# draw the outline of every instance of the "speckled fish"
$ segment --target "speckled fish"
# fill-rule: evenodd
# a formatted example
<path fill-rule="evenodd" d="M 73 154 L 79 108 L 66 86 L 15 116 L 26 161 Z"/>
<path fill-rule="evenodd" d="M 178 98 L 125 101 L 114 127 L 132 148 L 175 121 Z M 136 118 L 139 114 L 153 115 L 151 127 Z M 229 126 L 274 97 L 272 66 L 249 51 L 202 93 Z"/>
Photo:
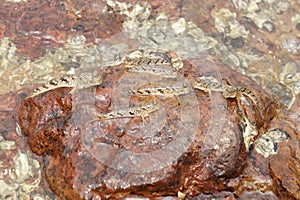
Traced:
<path fill-rule="evenodd" d="M 169 64 L 171 63 L 171 59 L 167 54 L 160 52 L 155 52 L 145 53 L 144 50 L 137 50 L 135 51 L 134 51 L 127 56 L 124 57 L 123 60 L 124 63 L 130 65 L 140 65 L 157 64 Z"/>
<path fill-rule="evenodd" d="M 202 77 L 198 77 L 194 83 L 192 85 L 195 89 L 199 89 L 204 91 L 205 92 L 216 91 L 223 92 L 224 90 L 224 85 L 218 81 L 218 80 L 213 77 L 209 77 L 201 76 Z"/>
<path fill-rule="evenodd" d="M 149 56 L 153 61 L 156 61 L 153 63 L 158 64 L 170 64 L 171 62 L 171 58 L 168 54 L 160 52 L 151 52 L 150 51 Z"/>
<path fill-rule="evenodd" d="M 261 136 L 263 137 L 258 138 L 255 142 L 254 147 L 257 152 L 262 155 L 266 158 L 270 156 L 270 155 L 274 155 L 277 154 L 278 150 L 278 144 L 273 141 L 269 136 L 265 135 Z"/>
<path fill-rule="evenodd" d="M 160 108 L 159 104 L 155 101 L 151 101 L 153 102 L 139 106 L 133 107 L 131 107 L 124 109 L 117 110 L 102 114 L 98 115 L 96 120 L 92 120 L 94 121 L 99 120 L 104 120 L 120 118 L 128 118 L 140 116 L 144 119 L 144 117 L 148 116 L 151 113 L 156 111 Z"/>
<path fill-rule="evenodd" d="M 230 95 L 232 96 L 235 92 L 235 96 L 233 97 L 229 97 L 227 98 L 232 98 L 237 97 L 238 93 L 239 94 L 249 97 L 256 106 L 258 103 L 258 101 L 256 97 L 253 93 L 252 91 L 247 88 L 243 86 L 238 86 L 232 87 L 234 86 L 228 86 L 231 87 L 237 92 L 232 91 L 231 93 L 230 90 L 231 89 L 225 88 L 225 89 L 223 93 L 223 95 L 226 99 L 227 97 L 225 96 L 230 96 Z"/>
<path fill-rule="evenodd" d="M 269 130 L 268 130 L 266 134 L 267 135 L 275 142 L 280 142 L 286 140 L 290 138 L 289 134 L 283 130 L 279 128 L 273 128 Z"/>
<path fill-rule="evenodd" d="M 127 71 L 129 72 L 140 73 L 146 73 L 151 74 L 168 78 L 176 78 L 178 75 L 177 69 L 164 66 L 158 66 L 146 65 L 144 66 L 139 66 L 127 67 Z"/>
<path fill-rule="evenodd" d="M 193 82 L 193 86 L 194 88 L 202 90 L 206 92 L 217 91 L 224 93 L 222 94 L 224 98 L 234 98 L 239 97 L 242 95 L 249 97 L 255 104 L 256 106 L 258 103 L 258 101 L 256 97 L 251 90 L 250 90 L 243 86 L 235 86 L 225 85 L 221 83 L 216 79 L 213 77 L 198 77 L 194 83 Z"/>
<path fill-rule="evenodd" d="M 275 128 L 269 130 L 255 141 L 254 146 L 256 151 L 262 155 L 266 158 L 270 156 L 270 155 L 274 155 L 278 153 L 279 148 L 278 146 L 278 142 L 281 142 L 288 139 L 290 136 L 286 132 L 281 129 L 277 128 Z"/>
<path fill-rule="evenodd" d="M 254 142 L 255 141 L 255 137 L 258 135 L 258 131 L 256 126 L 249 121 L 247 117 L 243 114 L 240 117 L 239 121 L 239 125 L 240 125 L 243 131 L 243 136 L 244 142 L 247 152 L 251 149 L 250 148 Z"/>
<path fill-rule="evenodd" d="M 44 85 L 35 89 L 29 94 L 27 98 L 30 98 L 49 91 L 57 88 L 61 88 L 65 87 L 72 88 L 74 89 L 70 92 L 73 92 L 75 88 L 84 88 L 89 87 L 95 85 L 101 84 L 102 80 L 101 76 L 99 79 L 95 81 L 95 79 L 88 76 L 78 76 L 80 77 L 72 76 L 64 76 L 63 78 L 50 80 L 49 83 L 47 83 Z"/>
<path fill-rule="evenodd" d="M 184 85 L 181 87 L 162 87 L 146 88 L 135 90 L 130 91 L 128 92 L 129 94 L 142 95 L 155 95 L 166 96 L 170 96 L 179 95 L 188 94 L 190 91 L 186 84 L 182 84 Z"/>

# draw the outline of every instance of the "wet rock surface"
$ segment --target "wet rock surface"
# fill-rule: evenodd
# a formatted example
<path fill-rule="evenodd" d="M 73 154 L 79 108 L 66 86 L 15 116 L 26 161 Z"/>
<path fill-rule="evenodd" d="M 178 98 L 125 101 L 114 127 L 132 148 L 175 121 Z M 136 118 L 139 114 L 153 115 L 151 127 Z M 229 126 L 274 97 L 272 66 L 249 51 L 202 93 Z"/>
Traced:
<path fill-rule="evenodd" d="M 116 16 L 113 12 L 107 12 L 108 10 L 106 4 L 101 1 L 97 2 L 91 1 L 86 1 L 79 3 L 75 3 L 71 1 L 41 2 L 43 1 L 32 1 L 17 3 L 2 1 L 0 8 L 0 20 L 2 37 L 8 37 L 13 38 L 18 47 L 18 53 L 29 56 L 31 59 L 35 59 L 45 54 L 47 47 L 57 47 L 61 46 L 66 42 L 68 34 L 76 34 L 80 33 L 86 36 L 91 43 L 98 39 L 103 39 L 120 32 L 120 25 L 121 19 Z"/>
<path fill-rule="evenodd" d="M 0 183 L 1 187 L 1 193 L 0 197 L 3 199 L 14 199 L 16 196 L 23 199 L 30 199 L 30 197 L 48 199 L 54 199 L 55 195 L 51 192 L 45 179 L 42 174 L 40 163 L 41 163 L 41 158 L 33 154 L 28 145 L 24 143 L 24 136 L 22 135 L 20 126 L 16 122 L 16 111 L 22 100 L 26 97 L 29 90 L 24 90 L 14 94 L 4 95 L 0 95 L 0 99 L 2 103 L 0 107 L 0 118 L 1 122 L 0 129 L 1 136 L 0 137 L 0 146 L 1 168 L 1 179 Z M 33 191 L 36 194 L 32 195 Z"/>
<path fill-rule="evenodd" d="M 273 180 L 276 187 L 276 193 L 278 193 L 280 198 L 300 199 L 299 184 L 300 179 L 299 174 L 300 173 L 299 146 L 299 112 L 300 105 L 298 100 L 294 105 L 290 112 L 282 111 L 281 116 L 283 120 L 280 121 L 274 120 L 273 125 L 284 127 L 286 131 L 290 134 L 291 138 L 288 142 L 284 142 L 281 144 L 279 144 L 280 152 L 275 156 L 270 158 L 269 162 L 269 166 L 270 174 Z M 286 162 L 282 162 L 283 159 Z"/>
<path fill-rule="evenodd" d="M 28 137 L 28 143 L 34 153 L 43 156 L 43 163 L 47 179 L 52 190 L 62 199 L 87 198 L 97 197 L 106 198 L 124 197 L 129 194 L 140 195 L 147 197 L 156 197 L 168 195 L 176 196 L 180 192 L 190 197 L 194 197 L 201 193 L 212 193 L 232 190 L 232 186 L 228 185 L 228 180 L 237 177 L 242 174 L 248 159 L 248 154 L 243 139 L 243 128 L 239 128 L 242 119 L 241 115 L 245 115 L 263 132 L 275 115 L 278 104 L 272 102 L 266 93 L 257 86 L 250 88 L 259 98 L 259 105 L 252 104 L 250 100 L 245 100 L 249 105 L 241 105 L 236 98 L 226 100 L 219 94 L 214 92 L 210 95 L 202 91 L 191 88 L 190 93 L 181 96 L 165 97 L 127 95 L 130 89 L 159 84 L 163 87 L 169 83 L 174 84 L 184 81 L 188 84 L 192 83 L 199 75 L 215 75 L 214 67 L 208 68 L 204 58 L 196 67 L 186 61 L 179 71 L 178 77 L 173 81 L 166 77 L 162 83 L 161 77 L 127 72 L 124 65 L 112 66 L 105 69 L 103 73 L 103 81 L 101 85 L 69 93 L 70 88 L 59 88 L 22 101 L 18 114 L 19 121 L 23 134 Z M 139 116 L 129 119 L 125 118 L 94 121 L 99 113 L 118 109 L 118 107 L 142 105 L 154 99 L 165 108 L 151 114 L 144 119 Z M 250 85 L 254 83 L 250 79 L 222 66 L 223 73 L 227 75 L 227 81 L 234 85 L 241 84 Z M 213 119 L 216 114 L 220 117 L 224 114 L 224 119 L 219 118 L 218 123 L 223 123 L 220 128 Z M 220 132 L 219 139 L 213 138 Z M 267 111 L 260 115 L 259 110 Z M 237 76 L 243 79 L 236 80 Z"/>
<path fill-rule="evenodd" d="M 0 101 L 0 154 L 1 158 L 0 177 L 1 199 L 56 199 L 49 187 L 62 199 L 123 197 L 143 199 L 178 199 L 186 196 L 190 199 L 299 199 L 299 172 L 300 89 L 299 44 L 299 3 L 285 0 L 275 1 L 198 1 L 194 0 L 172 1 L 152 1 L 148 2 L 127 0 L 117 1 L 22 1 L 6 0 L 0 2 Z M 106 68 L 113 61 L 131 49 L 149 48 L 174 52 L 187 61 L 180 71 L 181 78 L 170 81 L 166 77 L 162 79 L 125 72 L 122 65 Z M 26 100 L 30 90 L 53 78 L 82 73 L 95 67 L 104 77 L 104 83 L 92 87 L 74 88 L 58 88 Z M 244 85 L 254 93 L 258 100 L 258 107 L 249 97 L 224 99 L 221 92 L 206 93 L 191 87 L 191 82 L 199 75 L 209 76 L 213 75 L 224 84 L 235 85 Z M 129 95 L 126 91 L 135 89 L 135 82 L 144 87 L 173 86 L 182 87 L 181 82 L 188 83 L 189 93 L 184 95 L 152 98 Z M 98 114 L 147 104 L 155 100 L 163 107 L 145 116 L 93 121 Z M 275 142 L 269 134 L 271 129 L 282 130 L 288 134 L 289 138 Z M 158 151 L 162 149 L 167 151 L 143 157 L 140 153 Z M 242 135 L 252 144 L 248 152 Z M 195 132 L 192 138 L 187 132 L 186 126 Z M 142 158 L 127 156 L 129 151 Z M 207 59 L 203 52 L 208 52 L 213 58 Z"/>

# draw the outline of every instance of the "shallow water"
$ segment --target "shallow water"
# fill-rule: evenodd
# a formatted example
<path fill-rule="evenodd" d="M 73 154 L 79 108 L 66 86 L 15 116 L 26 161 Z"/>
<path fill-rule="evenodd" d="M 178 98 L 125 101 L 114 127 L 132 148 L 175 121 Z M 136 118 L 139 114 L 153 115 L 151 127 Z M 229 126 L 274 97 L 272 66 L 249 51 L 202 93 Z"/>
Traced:
<path fill-rule="evenodd" d="M 292 106 L 300 92 L 300 63 L 298 59 L 300 48 L 300 25 L 299 5 L 286 1 L 266 1 L 260 4 L 255 1 L 232 1 L 233 5 L 227 2 L 212 8 L 213 1 L 202 6 L 210 8 L 207 19 L 197 19 L 204 16 L 196 1 L 187 1 L 191 6 L 186 6 L 179 17 L 176 12 L 170 13 L 163 12 L 165 8 L 158 9 L 149 3 L 132 4 L 109 1 L 96 3 L 88 0 L 80 6 L 69 2 L 59 4 L 34 1 L 16 3 L 2 0 L 0 4 L 0 54 L 0 92 L 2 103 L 0 107 L 1 117 L 0 132 L 1 130 L 0 147 L 2 160 L 0 178 L 0 186 L 5 189 L 0 193 L 7 199 L 54 199 L 53 195 L 48 189 L 40 190 L 41 186 L 47 188 L 47 184 L 44 179 L 38 162 L 40 158 L 32 154 L 24 142 L 23 136 L 15 122 L 15 117 L 19 103 L 34 88 L 54 78 L 59 78 L 65 75 L 78 75 L 86 73 L 93 76 L 94 70 L 104 70 L 106 66 L 119 64 L 123 55 L 135 49 L 141 48 L 173 52 L 197 66 L 198 60 L 206 57 L 207 65 L 216 69 L 215 75 L 218 80 L 222 80 L 222 72 L 217 70 L 215 62 L 216 58 L 237 71 L 250 77 L 268 91 L 277 96 L 288 109 Z M 119 11 L 123 16 L 123 21 L 117 21 L 114 26 L 110 27 L 111 19 L 106 16 L 110 9 Z M 96 21 L 103 21 L 104 30 L 98 30 L 101 24 Z M 35 15 L 46 10 L 46 14 Z"/>

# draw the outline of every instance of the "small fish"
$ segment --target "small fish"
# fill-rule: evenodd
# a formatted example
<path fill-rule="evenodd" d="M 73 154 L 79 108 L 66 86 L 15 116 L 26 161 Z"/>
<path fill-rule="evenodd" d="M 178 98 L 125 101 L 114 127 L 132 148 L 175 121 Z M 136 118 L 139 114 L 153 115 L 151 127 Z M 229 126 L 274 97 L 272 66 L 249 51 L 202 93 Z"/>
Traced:
<path fill-rule="evenodd" d="M 224 85 L 218 81 L 218 80 L 213 77 L 207 77 L 201 76 L 203 77 L 198 77 L 194 83 L 192 85 L 194 88 L 202 90 L 205 92 L 216 91 L 223 92 L 224 90 Z"/>
<path fill-rule="evenodd" d="M 278 153 L 278 144 L 272 140 L 269 136 L 265 135 L 263 135 L 255 141 L 254 146 L 255 150 L 260 154 L 264 156 L 266 158 L 270 156 L 270 155 L 274 155 Z"/>
<path fill-rule="evenodd" d="M 278 144 L 278 142 L 281 142 L 285 140 L 289 139 L 290 135 L 283 130 L 279 128 L 275 128 L 269 130 L 255 141 L 254 146 L 256 151 L 264 156 L 265 158 L 271 155 L 277 154 L 279 149 Z"/>
<path fill-rule="evenodd" d="M 76 76 L 65 76 L 59 79 L 53 79 L 44 85 L 35 89 L 29 94 L 27 98 L 31 98 L 38 95 L 49 91 L 58 88 L 62 88 L 66 87 L 69 88 L 73 88 L 71 92 L 69 93 L 72 93 L 75 89 L 76 88 L 84 88 L 89 87 L 94 85 L 98 85 L 102 83 L 102 78 L 98 78 L 98 80 L 95 80 L 95 78 L 93 78 L 94 80 L 91 79 L 91 77 L 82 75 L 78 77 Z"/>
<path fill-rule="evenodd" d="M 142 95 L 155 95 L 166 96 L 170 96 L 179 95 L 188 94 L 190 91 L 186 84 L 184 83 L 182 87 L 162 87 L 150 88 L 146 88 L 135 90 L 130 91 L 128 92 L 129 94 Z"/>
<path fill-rule="evenodd" d="M 252 91 L 247 88 L 243 86 L 236 86 L 237 92 L 241 94 L 242 95 L 249 97 L 256 106 L 258 103 L 258 101 L 256 97 Z"/>
<path fill-rule="evenodd" d="M 157 64 L 170 64 L 171 62 L 171 58 L 168 54 L 160 52 L 150 52 L 149 55 L 150 58 L 156 61 L 154 62 Z"/>
<path fill-rule="evenodd" d="M 234 86 L 224 85 L 224 89 L 223 94 L 224 98 L 240 98 L 242 96 L 246 96 L 250 98 L 255 105 L 259 104 L 258 103 L 258 101 L 256 97 L 251 90 L 250 90 L 243 86 Z"/>
<path fill-rule="evenodd" d="M 193 82 L 193 87 L 197 89 L 203 90 L 204 92 L 208 92 L 215 91 L 222 92 L 223 97 L 226 98 L 239 98 L 243 95 L 249 97 L 253 102 L 256 106 L 258 103 L 258 101 L 256 97 L 251 90 L 250 90 L 243 86 L 235 86 L 225 85 L 221 83 L 216 79 L 213 77 L 198 77 L 194 83 Z"/>
<path fill-rule="evenodd" d="M 155 52 L 145 53 L 145 51 L 143 50 L 137 50 L 132 52 L 127 56 L 126 56 L 122 59 L 125 64 L 130 65 L 141 65 L 158 64 L 169 64 L 171 63 L 171 59 L 167 54 L 160 52 Z"/>
<path fill-rule="evenodd" d="M 267 135 L 269 136 L 267 137 L 273 138 L 271 139 L 275 142 L 281 142 L 290 138 L 289 134 L 283 130 L 279 128 L 272 128 L 274 129 L 270 129 L 264 134 Z"/>
<path fill-rule="evenodd" d="M 130 72 L 143 73 L 154 74 L 152 75 L 162 76 L 168 78 L 176 78 L 178 75 L 177 69 L 164 66 L 156 66 L 146 65 L 144 66 L 139 66 L 127 67 L 127 71 Z"/>
<path fill-rule="evenodd" d="M 250 148 L 254 142 L 255 141 L 255 137 L 258 135 L 258 131 L 256 126 L 249 121 L 247 117 L 243 114 L 242 113 L 239 120 L 239 124 L 241 128 L 243 131 L 243 136 L 244 142 L 247 152 L 249 152 Z"/>
<path fill-rule="evenodd" d="M 94 121 L 99 120 L 104 120 L 120 118 L 128 118 L 140 116 L 143 120 L 144 122 L 144 117 L 146 117 L 151 113 L 156 111 L 160 108 L 159 104 L 155 101 L 150 102 L 150 103 L 139 106 L 126 108 L 127 109 L 122 109 L 98 115 L 96 120 L 92 120 Z"/>

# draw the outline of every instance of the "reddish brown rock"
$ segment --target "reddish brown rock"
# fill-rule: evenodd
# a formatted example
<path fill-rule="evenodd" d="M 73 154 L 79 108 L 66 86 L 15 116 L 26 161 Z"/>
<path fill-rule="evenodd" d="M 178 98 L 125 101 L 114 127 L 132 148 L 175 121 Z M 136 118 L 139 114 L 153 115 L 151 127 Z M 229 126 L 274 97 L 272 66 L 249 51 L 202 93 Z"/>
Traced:
<path fill-rule="evenodd" d="M 257 86 L 250 87 L 260 100 L 257 110 L 250 100 L 247 105 L 238 104 L 237 99 L 224 99 L 220 93 L 214 91 L 211 97 L 203 91 L 190 88 L 191 92 L 185 95 L 164 97 L 155 96 L 143 96 L 129 95 L 127 91 L 138 88 L 158 86 L 162 87 L 183 82 L 190 84 L 199 76 L 217 76 L 218 69 L 209 66 L 205 56 L 199 62 L 199 66 L 195 67 L 185 60 L 184 67 L 179 70 L 179 75 L 176 79 L 163 78 L 159 76 L 126 72 L 123 65 L 108 67 L 103 73 L 103 81 L 101 85 L 69 93 L 70 89 L 64 88 L 56 89 L 25 100 L 21 104 L 18 115 L 19 121 L 23 132 L 28 138 L 28 142 L 32 150 L 39 155 L 43 155 L 43 160 L 46 177 L 52 190 L 62 199 L 87 198 L 97 197 L 106 198 L 124 197 L 130 194 L 141 195 L 145 197 L 176 196 L 178 191 L 186 194 L 191 197 L 196 196 L 200 193 L 213 193 L 231 190 L 231 186 L 227 184 L 229 179 L 239 176 L 243 171 L 247 156 L 239 123 L 241 113 L 245 115 L 263 131 L 275 114 L 276 104 L 272 104 L 266 94 Z M 163 106 L 157 111 L 150 114 L 143 119 L 139 117 L 94 121 L 98 114 L 130 106 L 136 106 L 146 104 L 154 100 Z M 222 76 L 226 78 L 223 83 L 250 85 L 254 83 L 248 79 L 222 65 Z M 261 115 L 258 110 L 264 111 Z"/>
<path fill-rule="evenodd" d="M 274 199 L 299 199 L 299 154 L 300 106 L 299 95 L 291 110 L 287 111 L 280 107 L 277 99 L 271 97 L 246 77 L 232 71 L 216 61 L 223 78 L 223 83 L 235 85 L 245 85 L 255 93 L 259 101 L 257 109 L 248 99 L 239 108 L 235 99 L 224 100 L 220 94 L 214 93 L 212 98 L 202 91 L 194 91 L 198 102 L 193 107 L 200 109 L 196 116 L 200 125 L 185 151 L 173 163 L 163 162 L 168 158 L 183 149 L 177 146 L 171 146 L 174 152 L 157 155 L 148 160 L 144 159 L 136 169 L 147 169 L 152 172 L 135 174 L 129 171 L 135 165 L 114 159 L 121 154 L 104 149 L 96 151 L 99 144 L 110 146 L 112 150 L 126 149 L 136 153 L 149 152 L 160 149 L 174 139 L 185 141 L 188 135 L 182 134 L 179 117 L 181 102 L 176 97 L 156 98 L 166 111 L 167 123 L 161 126 L 157 125 L 162 118 L 154 113 L 144 119 L 146 124 L 140 124 L 143 120 L 139 117 L 128 119 L 111 120 L 88 123 L 99 113 L 115 109 L 117 100 L 127 96 L 116 96 L 116 85 L 124 91 L 134 84 L 129 78 L 126 83 L 123 67 L 109 68 L 104 74 L 104 83 L 100 86 L 77 91 L 71 94 L 69 89 L 61 88 L 23 101 L 19 109 L 18 118 L 24 135 L 28 136 L 28 142 L 33 152 L 42 156 L 46 176 L 52 189 L 62 199 L 74 199 L 96 197 L 144 196 L 151 197 L 155 196 L 159 199 L 176 199 L 178 190 L 196 199 L 218 198 L 223 199 L 247 198 Z M 31 1 L 16 3 L 0 1 L 0 37 L 11 37 L 17 45 L 19 53 L 27 55 L 32 59 L 42 56 L 47 47 L 64 45 L 68 34 L 83 34 L 89 43 L 99 39 L 103 39 L 119 32 L 123 17 L 100 1 Z M 240 38 L 226 38 L 229 49 L 251 48 L 258 56 L 264 53 L 273 56 L 264 56 L 267 61 L 249 63 L 260 68 L 280 67 L 281 63 L 297 60 L 299 52 L 290 52 L 282 47 L 282 41 L 297 41 L 299 37 L 299 22 L 290 22 L 300 9 L 296 2 L 289 1 L 291 7 L 285 12 L 270 17 L 271 21 L 267 21 L 263 28 L 259 28 L 248 17 L 246 10 L 235 10 L 231 1 L 198 1 L 194 0 L 174 1 L 151 1 L 153 17 L 160 11 L 168 13 L 172 21 L 182 17 L 197 24 L 208 35 L 221 39 L 222 33 L 217 33 L 210 10 L 225 8 L 237 13 L 237 20 L 250 32 L 248 37 L 241 41 Z M 278 154 L 265 158 L 254 150 L 247 157 L 238 122 L 237 108 L 248 117 L 250 121 L 258 126 L 260 135 L 270 128 L 277 127 L 284 129 L 290 136 L 289 140 L 278 143 Z M 5 139 L 16 141 L 17 146 L 27 150 L 22 137 L 17 137 L 15 133 L 15 119 L 16 108 L 25 97 L 24 94 L 6 94 L 0 96 L 0 130 Z M 180 72 L 190 83 L 197 76 L 215 74 L 205 59 L 198 59 L 196 69 L 187 62 Z M 130 97 L 127 105 L 133 106 L 151 101 L 151 98 Z M 214 127 L 211 122 L 219 122 L 224 123 L 220 130 L 221 136 L 216 139 L 212 133 Z M 150 123 L 164 128 L 159 134 L 151 134 L 155 130 Z M 262 13 L 269 8 L 266 1 L 258 4 Z M 9 155 L 3 155 L 4 167 L 13 164 L 8 161 Z M 222 118 L 219 114 L 223 106 L 226 118 Z M 160 161 L 165 168 L 160 169 L 158 164 L 152 161 Z M 271 61 L 275 56 L 282 61 L 277 63 Z M 151 171 L 150 165 L 158 167 L 158 171 Z M 145 128 L 145 132 L 139 132 L 140 127 Z M 162 195 L 169 195 L 173 197 L 158 197 Z M 222 105 L 216 110 L 215 105 Z M 128 170 L 120 170 L 121 166 Z M 140 2 L 134 0 L 125 2 Z M 291 34 L 295 36 L 288 40 Z M 216 149 L 210 150 L 215 145 Z"/>
<path fill-rule="evenodd" d="M 244 170 L 242 175 L 236 179 L 232 179 L 230 184 L 233 188 L 233 189 L 240 198 L 278 199 L 299 199 L 299 175 L 300 171 L 299 164 L 299 124 L 300 120 L 299 109 L 299 98 L 294 104 L 292 108 L 288 111 L 283 108 L 278 108 L 276 116 L 271 121 L 268 125 L 271 128 L 282 128 L 289 136 L 288 140 L 276 143 L 276 146 L 278 153 L 274 155 L 270 155 L 269 157 L 264 157 L 255 150 L 252 153 L 251 157 L 247 162 L 247 166 Z"/>
<path fill-rule="evenodd" d="M 85 36 L 88 43 L 95 42 L 96 39 L 104 39 L 120 32 L 121 20 L 114 12 L 108 12 L 108 9 L 102 1 L 97 2 L 93 1 L 84 1 L 80 2 L 66 1 L 53 1 L 49 2 L 43 1 L 31 1 L 19 3 L 11 3 L 3 0 L 0 4 L 0 37 L 4 36 L 12 38 L 17 45 L 17 52 L 30 57 L 32 60 L 41 56 L 44 55 L 46 48 L 62 46 L 66 41 L 68 35 L 81 34 Z"/>
<path fill-rule="evenodd" d="M 286 110 L 281 110 L 280 116 L 282 120 L 273 120 L 271 126 L 276 127 L 284 127 L 284 130 L 288 133 L 290 137 L 288 141 L 282 142 L 278 144 L 279 151 L 277 155 L 270 157 L 269 164 L 270 174 L 273 180 L 276 187 L 276 192 L 279 197 L 283 199 L 285 198 L 292 199 L 300 199 L 300 192 L 299 188 L 300 178 L 300 143 L 299 130 L 300 118 L 300 114 L 299 110 L 300 106 L 299 94 L 297 100 L 292 107 L 290 112 L 284 111 Z"/>
<path fill-rule="evenodd" d="M 210 33 L 211 35 L 217 33 L 216 28 L 215 30 L 214 23 L 215 23 L 213 17 L 211 16 L 211 12 L 215 6 L 219 3 L 221 3 L 221 1 L 208 1 L 200 0 L 202 1 L 192 0 L 186 0 L 182 2 L 181 15 L 182 16 L 188 21 L 190 21 L 197 25 L 199 27 L 204 31 Z M 222 7 L 224 7 L 223 4 Z"/>
<path fill-rule="evenodd" d="M 34 190 L 35 193 L 46 194 L 54 196 L 47 184 L 44 176 L 40 177 L 39 170 L 35 162 L 34 164 L 32 159 L 37 160 L 41 163 L 41 157 L 35 155 L 30 152 L 30 148 L 27 144 L 25 140 L 18 128 L 17 121 L 17 111 L 21 103 L 28 94 L 29 90 L 22 90 L 15 93 L 8 93 L 0 95 L 0 99 L 1 103 L 0 108 L 0 142 L 1 146 L 0 150 L 1 168 L 1 180 L 5 182 L 9 187 L 29 187 L 34 184 L 39 183 L 39 187 Z M 8 191 L 4 191 L 3 198 L 13 198 L 15 192 L 10 193 L 9 189 Z M 18 169 L 22 171 L 21 173 L 18 173 Z M 30 175 L 26 174 L 32 172 Z M 24 159 L 24 156 L 28 158 Z M 31 171 L 29 172 L 25 170 L 27 170 Z"/>

